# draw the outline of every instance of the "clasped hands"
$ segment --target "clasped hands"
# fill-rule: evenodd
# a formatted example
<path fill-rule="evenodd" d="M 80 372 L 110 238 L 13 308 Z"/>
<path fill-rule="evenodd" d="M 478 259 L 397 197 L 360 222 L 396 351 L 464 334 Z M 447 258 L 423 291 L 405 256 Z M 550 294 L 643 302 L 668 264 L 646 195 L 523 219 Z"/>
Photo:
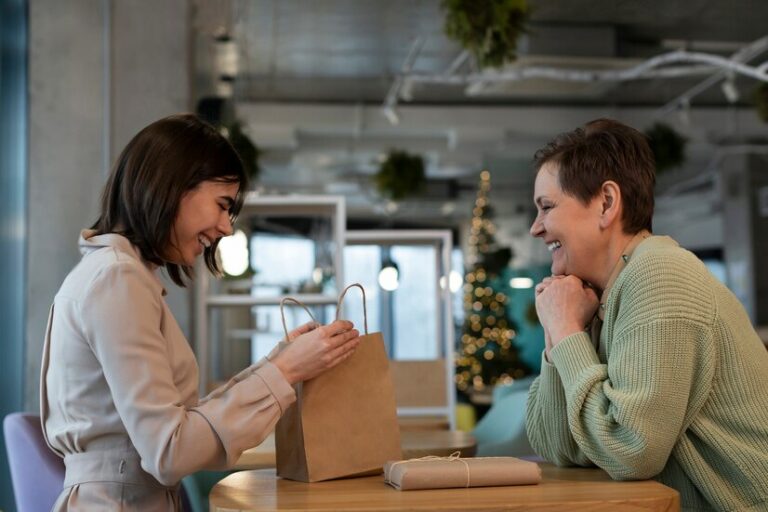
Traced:
<path fill-rule="evenodd" d="M 535 288 L 536 297 L 535 302 L 537 314 L 545 332 L 546 354 L 549 359 L 549 352 L 569 335 L 584 331 L 585 327 L 593 318 L 599 306 L 599 299 L 594 289 L 576 276 L 557 275 L 545 278 Z"/>

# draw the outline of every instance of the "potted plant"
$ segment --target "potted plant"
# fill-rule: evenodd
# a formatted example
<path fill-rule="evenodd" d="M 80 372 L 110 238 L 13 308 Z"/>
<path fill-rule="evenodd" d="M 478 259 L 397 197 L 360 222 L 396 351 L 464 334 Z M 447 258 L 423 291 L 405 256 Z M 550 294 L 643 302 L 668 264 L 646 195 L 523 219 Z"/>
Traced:
<path fill-rule="evenodd" d="M 685 147 L 687 143 L 687 138 L 680 134 L 673 128 L 666 123 L 657 122 L 645 131 L 649 144 L 654 156 L 657 172 L 661 173 L 669 169 L 681 166 L 685 160 Z"/>
<path fill-rule="evenodd" d="M 499 67 L 516 59 L 517 39 L 524 32 L 529 13 L 527 0 L 442 0 L 442 8 L 446 11 L 445 32 L 448 37 L 455 40 L 472 53 L 481 67 Z"/>
<path fill-rule="evenodd" d="M 416 195 L 423 191 L 426 184 L 425 167 L 423 159 L 420 155 L 413 155 L 403 150 L 391 150 L 383 162 L 374 178 L 377 189 L 381 195 L 394 201 L 401 200 L 409 196 Z"/>

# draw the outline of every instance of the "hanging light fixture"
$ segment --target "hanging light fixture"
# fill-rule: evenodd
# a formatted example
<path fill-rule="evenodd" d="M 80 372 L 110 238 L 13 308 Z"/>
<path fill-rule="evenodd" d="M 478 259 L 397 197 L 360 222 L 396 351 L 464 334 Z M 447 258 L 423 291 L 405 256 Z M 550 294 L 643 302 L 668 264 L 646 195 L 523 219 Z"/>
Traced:
<path fill-rule="evenodd" d="M 399 286 L 399 269 L 396 263 L 391 258 L 386 258 L 378 275 L 378 282 L 381 288 L 387 291 L 395 291 Z"/>

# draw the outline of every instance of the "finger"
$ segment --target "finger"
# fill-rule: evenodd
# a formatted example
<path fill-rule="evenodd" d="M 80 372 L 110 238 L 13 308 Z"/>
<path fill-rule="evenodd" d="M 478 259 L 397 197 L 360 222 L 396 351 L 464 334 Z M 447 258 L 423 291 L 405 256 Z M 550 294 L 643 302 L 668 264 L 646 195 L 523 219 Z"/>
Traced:
<path fill-rule="evenodd" d="M 295 336 L 307 333 L 317 328 L 319 324 L 313 320 L 302 325 L 295 329 L 292 333 Z"/>
<path fill-rule="evenodd" d="M 345 320 L 337 320 L 329 324 L 324 327 L 324 331 L 322 334 L 329 336 L 333 336 L 340 333 L 349 331 L 354 328 L 354 324 L 352 322 Z"/>
<path fill-rule="evenodd" d="M 350 341 L 356 338 L 359 338 L 359 333 L 356 329 L 352 329 L 352 330 L 342 333 L 336 335 L 330 338 L 329 343 L 330 347 L 337 347 L 342 346 L 346 344 Z"/>
<path fill-rule="evenodd" d="M 360 342 L 360 337 L 350 340 L 346 343 L 334 349 L 328 353 L 328 361 L 329 359 L 328 367 L 332 367 L 352 355 L 355 351 Z"/>

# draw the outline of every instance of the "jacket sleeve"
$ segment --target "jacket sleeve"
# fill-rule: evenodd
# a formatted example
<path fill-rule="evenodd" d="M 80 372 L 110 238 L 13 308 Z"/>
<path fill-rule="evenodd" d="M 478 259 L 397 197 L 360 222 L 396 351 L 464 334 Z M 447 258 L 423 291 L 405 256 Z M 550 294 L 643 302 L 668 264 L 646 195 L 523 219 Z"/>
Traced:
<path fill-rule="evenodd" d="M 678 438 L 691 421 L 692 412 L 703 405 L 690 403 L 692 388 L 711 386 L 713 353 L 711 341 L 712 299 L 704 284 L 705 279 L 683 279 L 675 262 L 659 258 L 647 258 L 634 266 L 633 274 L 619 291 L 620 307 L 617 319 L 607 334 L 611 340 L 607 366 L 600 363 L 586 333 L 574 334 L 561 341 L 550 353 L 563 383 L 569 427 L 575 441 L 588 458 L 619 480 L 651 478 L 662 471 Z"/>
<path fill-rule="evenodd" d="M 94 279 L 80 304 L 80 312 L 85 336 L 101 365 L 117 411 L 142 461 L 142 467 L 164 485 L 174 485 L 184 476 L 200 469 L 232 465 L 244 450 L 257 444 L 272 430 L 282 412 L 295 398 L 294 390 L 270 362 L 240 374 L 241 378 L 218 396 L 194 408 L 187 408 L 175 384 L 168 344 L 161 330 L 164 311 L 162 298 L 154 288 L 145 269 L 130 261 L 118 261 L 103 269 Z"/>
<path fill-rule="evenodd" d="M 591 462 L 578 445 L 571 434 L 568 422 L 565 393 L 562 382 L 554 365 L 547 361 L 542 352 L 541 374 L 532 384 L 528 395 L 526 418 L 526 429 L 530 444 L 537 453 L 549 461 L 561 466 L 592 466 Z"/>

